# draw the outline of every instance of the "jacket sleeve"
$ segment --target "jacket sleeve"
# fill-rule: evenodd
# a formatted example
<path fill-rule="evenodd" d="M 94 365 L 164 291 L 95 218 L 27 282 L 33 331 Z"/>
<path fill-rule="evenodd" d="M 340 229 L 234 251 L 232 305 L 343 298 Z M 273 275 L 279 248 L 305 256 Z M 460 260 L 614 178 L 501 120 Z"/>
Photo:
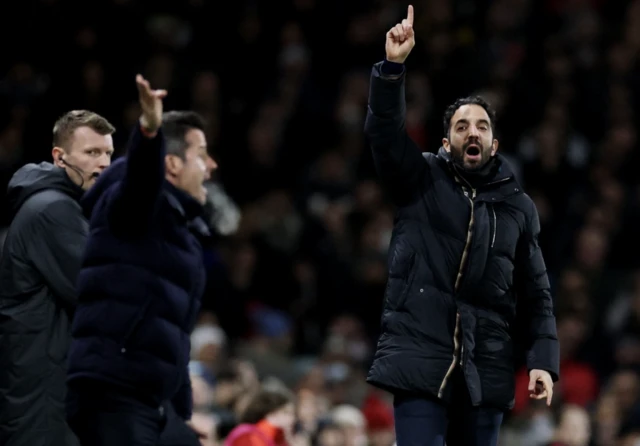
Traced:
<path fill-rule="evenodd" d="M 540 230 L 539 216 L 532 200 L 531 208 L 528 218 L 528 224 L 518 243 L 516 254 L 516 270 L 518 298 L 523 300 L 521 310 L 527 323 L 526 340 L 527 356 L 526 360 L 528 370 L 538 369 L 548 371 L 551 375 L 553 380 L 557 381 L 559 377 L 559 346 L 554 309 L 546 267 L 538 241 Z"/>
<path fill-rule="evenodd" d="M 405 94 L 405 73 L 404 68 L 399 75 L 389 76 L 382 73 L 383 61 L 374 65 L 372 71 L 370 85 L 368 109 L 365 125 L 365 133 L 371 146 L 375 168 L 384 186 L 388 191 L 396 204 L 402 203 L 415 193 L 428 166 L 420 150 L 407 134 L 405 126 L 406 107 Z"/>
<path fill-rule="evenodd" d="M 181 386 L 177 393 L 174 396 L 171 401 L 176 412 L 181 418 L 187 421 L 191 419 L 192 413 L 193 402 L 191 381 L 188 368 L 188 366 Z"/>
<path fill-rule="evenodd" d="M 165 176 L 165 157 L 166 151 L 164 139 L 161 128 L 153 138 L 143 135 L 139 125 L 135 125 L 131 135 L 128 146 L 124 178 L 119 185 L 110 207 L 110 225 L 119 233 L 130 233 L 137 234 L 146 230 L 151 224 L 160 197 Z"/>
<path fill-rule="evenodd" d="M 75 287 L 76 280 L 79 273 L 88 233 L 88 223 L 79 215 L 74 219 L 74 214 L 79 214 L 73 202 L 64 200 L 52 203 L 42 210 L 34 223 L 34 232 L 39 235 L 29 240 L 27 249 L 29 257 L 35 267 L 61 304 L 73 309 L 78 301 Z"/>

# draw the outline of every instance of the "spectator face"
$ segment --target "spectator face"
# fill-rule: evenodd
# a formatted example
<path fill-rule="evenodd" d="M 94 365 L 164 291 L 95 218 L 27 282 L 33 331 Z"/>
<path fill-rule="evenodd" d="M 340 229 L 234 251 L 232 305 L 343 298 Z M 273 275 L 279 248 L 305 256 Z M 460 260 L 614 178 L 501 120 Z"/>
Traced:
<path fill-rule="evenodd" d="M 330 427 L 322 430 L 318 436 L 317 445 L 320 446 L 345 446 L 345 438 L 343 433 L 341 429 L 337 427 Z"/>
<path fill-rule="evenodd" d="M 619 409 L 624 413 L 630 410 L 637 401 L 640 389 L 640 381 L 635 373 L 626 371 L 619 373 L 613 377 L 611 385 L 612 391 L 617 400 Z"/>
<path fill-rule="evenodd" d="M 293 428 L 296 420 L 295 412 L 295 408 L 293 403 L 289 403 L 273 412 L 266 417 L 268 422 L 273 425 L 283 430 L 284 432 L 289 434 L 293 432 Z"/>
<path fill-rule="evenodd" d="M 572 446 L 585 446 L 589 443 L 591 436 L 591 427 L 588 413 L 583 409 L 579 407 L 569 407 L 563 411 L 560 421 L 559 434 L 565 443 Z"/>
<path fill-rule="evenodd" d="M 226 381 L 218 382 L 215 387 L 214 392 L 214 400 L 216 404 L 221 407 L 228 407 L 233 404 L 236 399 L 241 395 L 244 390 L 242 384 L 238 381 Z"/>

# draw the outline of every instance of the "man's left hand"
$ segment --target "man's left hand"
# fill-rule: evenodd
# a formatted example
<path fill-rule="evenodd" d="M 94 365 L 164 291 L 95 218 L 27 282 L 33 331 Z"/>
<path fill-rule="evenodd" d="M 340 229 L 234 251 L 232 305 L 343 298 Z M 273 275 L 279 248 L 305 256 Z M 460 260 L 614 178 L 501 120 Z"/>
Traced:
<path fill-rule="evenodd" d="M 188 420 L 190 421 L 186 421 L 187 426 L 189 426 L 197 435 L 199 439 L 208 439 L 208 434 L 203 430 L 196 426 L 193 422 L 194 421 Z"/>
<path fill-rule="evenodd" d="M 540 400 L 546 398 L 547 407 L 551 405 L 553 394 L 553 381 L 550 374 L 546 371 L 537 369 L 533 369 L 529 372 L 530 380 L 528 389 L 530 393 L 530 398 Z"/>
<path fill-rule="evenodd" d="M 153 90 L 148 82 L 142 75 L 138 74 L 136 77 L 136 81 L 139 97 L 139 101 L 142 112 L 140 119 L 141 126 L 147 131 L 154 134 L 160 127 L 162 123 L 163 101 L 167 94 L 167 90 Z"/>

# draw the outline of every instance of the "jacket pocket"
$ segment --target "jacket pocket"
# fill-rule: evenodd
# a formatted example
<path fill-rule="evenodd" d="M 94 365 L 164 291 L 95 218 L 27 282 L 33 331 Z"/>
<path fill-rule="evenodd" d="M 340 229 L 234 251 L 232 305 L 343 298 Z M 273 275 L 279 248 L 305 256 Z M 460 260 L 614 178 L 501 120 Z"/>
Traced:
<path fill-rule="evenodd" d="M 405 253 L 399 252 L 393 257 L 389 275 L 385 300 L 386 304 L 390 309 L 395 310 L 401 309 L 405 305 L 415 274 L 416 252 Z"/>
<path fill-rule="evenodd" d="M 491 357 L 495 359 L 503 358 L 507 358 L 511 359 L 513 355 L 513 344 L 509 324 L 497 316 L 490 317 L 479 317 L 477 321 L 477 328 L 475 337 L 476 349 L 479 354 Z"/>

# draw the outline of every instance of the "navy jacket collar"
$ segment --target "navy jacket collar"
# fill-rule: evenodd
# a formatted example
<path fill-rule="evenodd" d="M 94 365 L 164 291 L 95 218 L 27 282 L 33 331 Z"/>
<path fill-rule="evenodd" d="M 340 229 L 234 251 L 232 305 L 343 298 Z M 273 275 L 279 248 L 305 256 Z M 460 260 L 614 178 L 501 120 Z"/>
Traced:
<path fill-rule="evenodd" d="M 200 217 L 204 214 L 204 207 L 188 194 L 167 181 L 164 182 L 164 190 L 177 200 L 177 203 L 173 203 L 171 204 L 178 208 L 177 204 L 180 205 L 178 210 L 189 220 Z"/>
<path fill-rule="evenodd" d="M 193 198 L 185 192 L 176 187 L 167 181 L 164 182 L 164 191 L 169 203 L 185 220 L 187 227 L 192 231 L 206 238 L 211 235 L 209 228 L 203 218 L 204 214 L 204 207 Z"/>

